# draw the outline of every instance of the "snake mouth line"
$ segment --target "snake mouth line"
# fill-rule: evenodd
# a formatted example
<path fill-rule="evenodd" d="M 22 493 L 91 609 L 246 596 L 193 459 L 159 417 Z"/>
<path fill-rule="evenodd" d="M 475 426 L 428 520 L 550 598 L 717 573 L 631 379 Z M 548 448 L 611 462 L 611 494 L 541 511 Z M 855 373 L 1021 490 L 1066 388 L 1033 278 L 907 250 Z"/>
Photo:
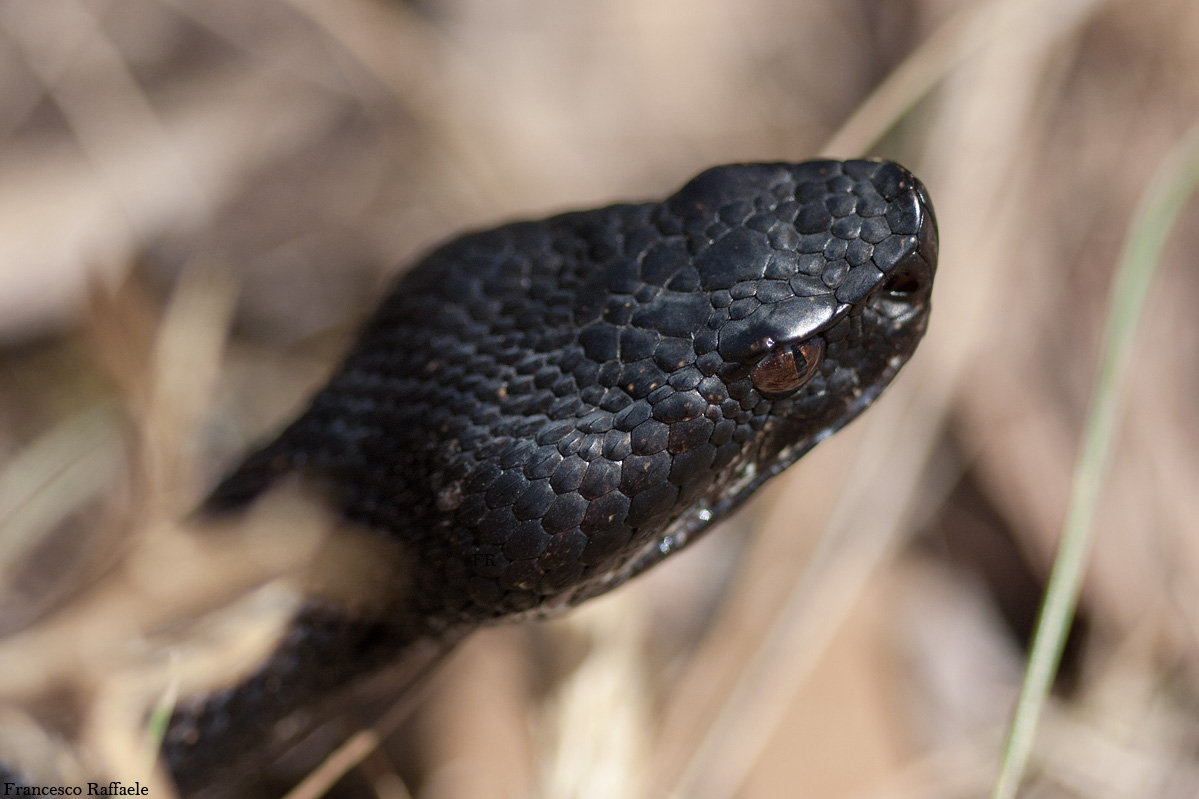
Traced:
<path fill-rule="evenodd" d="M 659 535 L 646 542 L 622 567 L 570 593 L 559 603 L 528 615 L 543 617 L 577 605 L 589 599 L 604 593 L 645 571 L 667 556 L 684 548 L 699 538 L 711 527 L 725 518 L 753 495 L 762 485 L 794 464 L 821 442 L 838 432 L 860 415 L 881 396 L 910 358 L 912 351 L 892 354 L 877 379 L 860 390 L 839 416 L 813 435 L 781 450 L 773 463 L 763 470 L 753 461 L 747 462 L 721 498 L 714 502 L 709 498 L 702 498 L 682 512 L 670 526 Z M 914 318 L 928 312 L 928 301 L 913 302 L 903 314 L 888 320 L 891 328 L 898 331 Z M 848 312 L 848 304 L 835 317 L 812 335 L 818 335 L 828 330 Z M 920 339 L 924 332 L 923 325 L 917 334 Z"/>
<path fill-rule="evenodd" d="M 684 548 L 739 507 L 766 482 L 792 465 L 818 444 L 847 425 L 879 397 L 909 358 L 896 354 L 890 360 L 879 382 L 862 391 L 835 421 L 810 438 L 784 449 L 775 463 L 761 472 L 754 462 L 747 463 L 726 496 L 714 503 L 707 498 L 699 500 L 685 511 L 660 535 L 646 542 L 621 569 L 608 574 L 570 594 L 559 604 L 531 615 L 540 617 L 572 607 L 601 594 L 643 572 L 667 556 Z"/>

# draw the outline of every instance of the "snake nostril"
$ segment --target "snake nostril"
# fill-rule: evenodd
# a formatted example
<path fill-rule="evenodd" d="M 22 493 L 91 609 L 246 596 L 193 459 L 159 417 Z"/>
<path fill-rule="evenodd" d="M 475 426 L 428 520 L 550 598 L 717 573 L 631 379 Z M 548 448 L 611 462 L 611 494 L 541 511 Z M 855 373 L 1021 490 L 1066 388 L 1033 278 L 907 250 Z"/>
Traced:
<path fill-rule="evenodd" d="M 893 298 L 900 299 L 916 294 L 921 288 L 921 281 L 913 272 L 904 272 L 889 277 L 883 285 L 883 290 Z"/>
<path fill-rule="evenodd" d="M 871 307 L 884 316 L 893 320 L 906 318 L 926 307 L 926 302 L 931 284 L 931 275 L 926 262 L 917 255 L 906 260 L 891 271 L 873 293 L 869 301 Z"/>

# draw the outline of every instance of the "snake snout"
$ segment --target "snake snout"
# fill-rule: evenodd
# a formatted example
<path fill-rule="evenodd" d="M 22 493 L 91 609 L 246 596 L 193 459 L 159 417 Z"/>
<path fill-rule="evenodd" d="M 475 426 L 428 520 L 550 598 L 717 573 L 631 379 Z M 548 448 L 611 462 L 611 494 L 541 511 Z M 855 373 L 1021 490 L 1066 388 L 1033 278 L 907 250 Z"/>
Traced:
<path fill-rule="evenodd" d="M 901 255 L 885 269 L 885 276 L 869 299 L 869 304 L 880 314 L 897 322 L 926 312 L 937 264 L 939 247 L 937 223 L 929 195 L 922 183 L 906 172 L 909 189 L 907 195 L 896 201 L 895 207 L 901 208 L 907 225 L 914 236 L 905 236 Z"/>

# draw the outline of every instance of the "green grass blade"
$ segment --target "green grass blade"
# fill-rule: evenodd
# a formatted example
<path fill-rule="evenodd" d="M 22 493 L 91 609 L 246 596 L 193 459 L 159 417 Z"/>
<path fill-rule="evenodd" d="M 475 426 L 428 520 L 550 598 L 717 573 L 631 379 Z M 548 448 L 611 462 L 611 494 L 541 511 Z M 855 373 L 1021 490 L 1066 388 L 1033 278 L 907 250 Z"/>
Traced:
<path fill-rule="evenodd" d="M 1123 378 L 1129 364 L 1136 327 L 1152 277 L 1168 237 L 1179 214 L 1199 184 L 1199 124 L 1195 125 L 1166 157 L 1140 201 L 1121 252 L 1108 309 L 1098 379 L 1094 389 L 1057 555 L 1050 577 L 994 794 L 994 799 L 1014 799 L 1033 747 L 1038 721 L 1059 662 L 1076 606 L 1088 555 L 1095 511 L 1121 408 Z"/>

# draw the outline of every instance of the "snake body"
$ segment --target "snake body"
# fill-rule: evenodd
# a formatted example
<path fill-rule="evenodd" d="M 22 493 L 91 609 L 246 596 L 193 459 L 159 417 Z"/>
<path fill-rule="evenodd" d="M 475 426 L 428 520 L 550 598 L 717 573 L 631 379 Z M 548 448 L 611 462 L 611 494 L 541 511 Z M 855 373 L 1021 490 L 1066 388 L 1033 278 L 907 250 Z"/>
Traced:
<path fill-rule="evenodd" d="M 467 234 L 436 249 L 402 277 L 363 328 L 344 361 L 302 414 L 267 445 L 249 455 L 210 495 L 203 512 L 221 517 L 239 513 L 280 480 L 296 473 L 320 482 L 338 514 L 401 545 L 411 565 L 404 589 L 379 613 L 365 615 L 315 601 L 301 612 L 279 650 L 253 676 L 226 690 L 180 702 L 163 743 L 168 762 L 185 793 L 201 790 L 266 737 L 277 722 L 360 675 L 390 663 L 424 640 L 447 640 L 500 619 L 549 613 L 604 593 L 688 544 L 762 485 L 869 406 L 912 353 L 925 330 L 937 253 L 937 228 L 926 190 L 907 170 L 883 160 L 725 165 L 705 171 L 664 201 L 604 207 Z"/>

